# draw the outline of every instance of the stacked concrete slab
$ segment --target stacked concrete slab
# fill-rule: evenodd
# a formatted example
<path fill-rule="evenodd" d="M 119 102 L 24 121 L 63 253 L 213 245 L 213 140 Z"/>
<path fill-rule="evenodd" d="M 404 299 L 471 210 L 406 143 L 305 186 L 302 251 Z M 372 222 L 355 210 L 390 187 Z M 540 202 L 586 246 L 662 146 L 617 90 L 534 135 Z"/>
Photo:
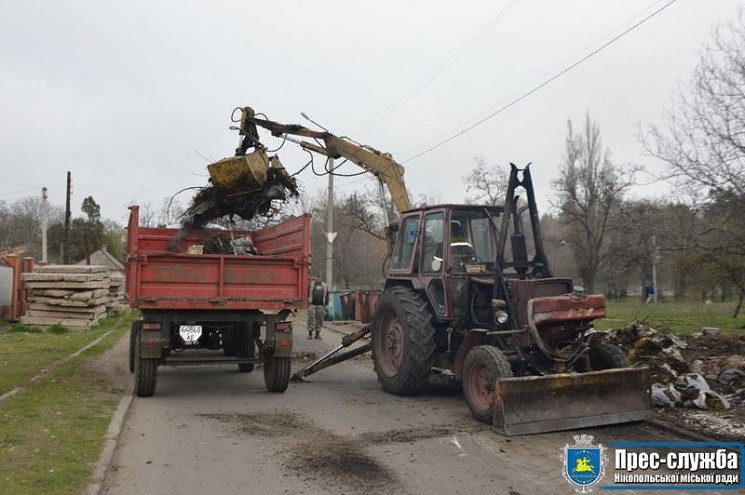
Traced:
<path fill-rule="evenodd" d="M 124 290 L 125 290 L 124 277 L 121 273 L 114 271 L 110 272 L 109 301 L 107 304 L 107 314 L 111 316 L 123 310 L 128 307 L 128 304 Z"/>
<path fill-rule="evenodd" d="M 59 324 L 72 330 L 88 328 L 107 315 L 108 311 L 119 305 L 112 302 L 112 289 L 118 293 L 121 282 L 117 281 L 113 289 L 108 267 L 92 265 L 48 265 L 39 268 L 33 273 L 24 274 L 25 287 L 29 291 L 28 308 L 21 320 L 25 324 L 44 327 Z"/>

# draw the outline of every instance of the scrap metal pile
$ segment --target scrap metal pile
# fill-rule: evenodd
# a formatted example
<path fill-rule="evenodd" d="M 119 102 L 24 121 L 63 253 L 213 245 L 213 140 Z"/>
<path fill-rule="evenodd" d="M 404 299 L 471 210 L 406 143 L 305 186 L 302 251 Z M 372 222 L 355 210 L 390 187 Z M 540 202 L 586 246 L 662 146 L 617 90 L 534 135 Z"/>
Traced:
<path fill-rule="evenodd" d="M 227 158 L 208 166 L 211 184 L 197 193 L 194 197 L 184 216 L 184 225 L 189 225 L 195 228 L 201 228 L 211 221 L 226 215 L 236 215 L 247 221 L 258 215 L 267 216 L 271 215 L 273 201 L 285 201 L 290 197 L 297 197 L 299 193 L 296 180 L 289 175 L 276 157 L 270 157 L 263 151 L 257 151 L 248 155 Z"/>
<path fill-rule="evenodd" d="M 290 176 L 277 157 L 269 157 L 262 148 L 252 153 L 223 159 L 208 166 L 210 177 L 210 185 L 200 190 L 193 198 L 190 206 L 182 217 L 181 228 L 168 247 L 175 252 L 179 244 L 191 230 L 203 228 L 210 222 L 226 215 L 232 217 L 236 215 L 245 220 L 251 220 L 257 216 L 270 217 L 275 211 L 273 203 L 282 203 L 300 194 L 295 178 Z M 236 251 L 224 250 L 213 251 L 213 254 L 228 254 Z"/>

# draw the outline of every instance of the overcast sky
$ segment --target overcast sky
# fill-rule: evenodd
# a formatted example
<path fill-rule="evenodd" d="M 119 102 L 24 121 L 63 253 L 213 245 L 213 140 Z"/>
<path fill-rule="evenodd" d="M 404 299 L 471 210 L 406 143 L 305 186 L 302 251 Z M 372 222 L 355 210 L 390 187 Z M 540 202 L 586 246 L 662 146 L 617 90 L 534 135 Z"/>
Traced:
<path fill-rule="evenodd" d="M 301 122 L 301 110 L 338 135 L 349 135 L 405 161 L 432 142 L 532 88 L 614 34 L 667 2 L 602 0 L 561 2 L 547 0 L 319 2 L 79 1 L 51 2 L 29 1 L 4 2 L 0 22 L 0 131 L 3 177 L 0 181 L 0 199 L 10 202 L 34 194 L 47 185 L 52 203 L 64 206 L 65 171 L 72 171 L 74 215 L 85 196 L 92 195 L 102 206 L 102 217 L 123 221 L 131 201 L 156 205 L 183 187 L 205 185 L 207 160 L 232 155 L 238 136 L 228 129 L 231 109 L 248 105 L 282 123 Z M 599 122 L 603 139 L 616 164 L 639 163 L 654 171 L 660 168 L 637 143 L 636 122 L 658 122 L 674 88 L 688 79 L 715 26 L 733 18 L 742 2 L 680 0 L 567 74 L 486 123 L 426 155 L 405 163 L 407 184 L 414 195 L 424 194 L 437 201 L 461 202 L 466 194 L 463 179 L 478 155 L 499 166 L 532 162 L 538 194 L 549 198 L 563 150 L 567 118 L 579 123 L 586 111 Z M 289 142 L 279 153 L 288 170 L 296 171 L 307 159 Z M 374 181 L 357 178 L 336 180 L 341 192 L 374 190 Z M 371 126 L 371 119 L 429 78 L 429 82 L 411 98 Z M 315 195 L 327 182 L 307 171 L 300 177 L 304 190 Z M 636 195 L 661 196 L 671 192 L 659 186 L 637 189 Z M 340 172 L 356 173 L 356 167 L 348 163 Z M 449 59 L 447 68 L 430 78 Z M 266 145 L 278 143 L 266 135 Z"/>

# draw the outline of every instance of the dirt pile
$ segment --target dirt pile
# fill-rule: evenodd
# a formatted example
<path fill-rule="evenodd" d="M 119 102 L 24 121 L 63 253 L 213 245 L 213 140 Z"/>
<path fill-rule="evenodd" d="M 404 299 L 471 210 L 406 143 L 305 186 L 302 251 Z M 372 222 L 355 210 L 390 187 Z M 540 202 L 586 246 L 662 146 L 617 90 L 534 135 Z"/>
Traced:
<path fill-rule="evenodd" d="M 701 333 L 684 336 L 661 332 L 642 322 L 634 322 L 624 327 L 606 332 L 603 339 L 624 349 L 633 366 L 649 366 L 653 383 L 651 392 L 653 403 L 661 409 L 660 414 L 669 421 L 687 429 L 701 432 L 709 436 L 724 439 L 742 438 L 745 434 L 745 336 L 737 336 Z"/>
<path fill-rule="evenodd" d="M 650 369 L 653 382 L 667 383 L 681 375 L 690 372 L 690 367 L 684 358 L 682 352 L 687 346 L 687 341 L 675 335 L 662 333 L 641 322 L 633 322 L 623 328 L 611 330 L 605 334 L 605 339 L 609 342 L 622 348 L 626 353 L 631 363 L 637 366 L 647 365 Z"/>
<path fill-rule="evenodd" d="M 660 407 L 672 407 L 679 406 L 718 410 L 729 409 L 731 404 L 743 404 L 745 400 L 745 340 L 731 336 L 696 334 L 685 337 L 658 331 L 643 322 L 633 322 L 623 328 L 611 330 L 605 334 L 605 340 L 622 348 L 634 366 L 649 366 L 653 383 L 652 390 L 653 403 Z"/>

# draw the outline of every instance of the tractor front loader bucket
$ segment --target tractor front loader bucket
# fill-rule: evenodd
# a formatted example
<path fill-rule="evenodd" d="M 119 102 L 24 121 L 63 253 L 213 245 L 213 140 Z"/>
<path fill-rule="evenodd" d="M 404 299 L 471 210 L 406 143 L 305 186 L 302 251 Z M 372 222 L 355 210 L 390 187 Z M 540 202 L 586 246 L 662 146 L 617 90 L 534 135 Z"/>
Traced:
<path fill-rule="evenodd" d="M 648 368 L 622 368 L 582 373 L 562 374 L 497 379 L 495 387 L 494 426 L 502 434 L 507 436 L 540 433 L 643 420 L 653 416 Z"/>

